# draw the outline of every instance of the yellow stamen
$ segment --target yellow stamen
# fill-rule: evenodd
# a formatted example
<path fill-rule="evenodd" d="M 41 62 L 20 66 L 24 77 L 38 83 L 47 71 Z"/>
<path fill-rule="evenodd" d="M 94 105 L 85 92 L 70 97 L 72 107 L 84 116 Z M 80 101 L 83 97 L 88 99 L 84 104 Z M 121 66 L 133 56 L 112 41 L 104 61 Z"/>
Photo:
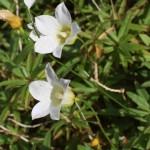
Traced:
<path fill-rule="evenodd" d="M 3 10 L 5 9 L 1 10 L 0 11 L 0 20 L 7 21 L 9 24 L 13 29 L 17 29 L 21 27 L 22 25 L 22 23 L 21 18 L 15 15 L 10 11 L 8 10 Z"/>

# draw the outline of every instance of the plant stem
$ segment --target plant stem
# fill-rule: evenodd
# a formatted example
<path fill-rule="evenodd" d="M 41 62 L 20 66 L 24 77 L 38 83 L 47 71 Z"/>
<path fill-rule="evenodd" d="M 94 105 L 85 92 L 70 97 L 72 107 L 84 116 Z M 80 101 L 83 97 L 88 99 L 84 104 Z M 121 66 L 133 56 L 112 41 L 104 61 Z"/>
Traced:
<path fill-rule="evenodd" d="M 30 20 L 34 29 L 34 30 L 38 37 L 40 37 L 40 36 L 34 23 L 31 13 L 30 9 L 28 9 L 28 12 Z"/>
<path fill-rule="evenodd" d="M 93 3 L 98 10 L 99 11 L 101 11 L 100 7 L 98 5 L 95 0 L 92 0 Z"/>
<path fill-rule="evenodd" d="M 97 114 L 93 108 L 94 107 L 90 106 L 90 104 L 89 106 L 87 102 L 86 104 L 84 100 L 80 100 L 84 102 L 84 104 L 88 105 L 89 108 L 93 111 L 91 112 L 94 112 L 95 117 L 97 121 L 99 127 L 103 134 L 112 146 L 115 150 L 116 150 L 115 146 L 111 143 L 111 141 L 107 135 L 102 125 L 101 124 L 100 120 Z"/>
<path fill-rule="evenodd" d="M 28 12 L 30 20 L 32 24 L 34 23 L 32 17 L 30 10 L 29 8 L 28 11 Z"/>
<path fill-rule="evenodd" d="M 83 113 L 80 107 L 77 102 L 76 100 L 75 103 L 80 112 L 83 119 L 87 125 L 88 127 L 89 125 L 90 130 L 88 132 L 88 136 L 90 140 L 93 140 L 93 137 L 90 135 L 94 133 L 89 133 L 92 132 L 91 128 L 89 124 L 86 119 L 86 118 Z"/>

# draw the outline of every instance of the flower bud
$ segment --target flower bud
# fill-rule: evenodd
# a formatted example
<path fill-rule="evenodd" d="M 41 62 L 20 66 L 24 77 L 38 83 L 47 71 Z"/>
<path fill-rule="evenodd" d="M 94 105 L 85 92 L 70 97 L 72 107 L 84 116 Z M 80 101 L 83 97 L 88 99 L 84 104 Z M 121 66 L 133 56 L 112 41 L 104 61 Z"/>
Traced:
<path fill-rule="evenodd" d="M 66 90 L 66 92 L 63 98 L 62 107 L 69 107 L 73 105 L 75 100 L 75 96 L 71 88 L 69 86 Z"/>
<path fill-rule="evenodd" d="M 1 11 L 0 9 L 0 20 L 7 21 L 9 24 L 13 29 L 17 29 L 21 27 L 22 23 L 21 18 L 13 14 L 11 11 L 2 9 Z"/>

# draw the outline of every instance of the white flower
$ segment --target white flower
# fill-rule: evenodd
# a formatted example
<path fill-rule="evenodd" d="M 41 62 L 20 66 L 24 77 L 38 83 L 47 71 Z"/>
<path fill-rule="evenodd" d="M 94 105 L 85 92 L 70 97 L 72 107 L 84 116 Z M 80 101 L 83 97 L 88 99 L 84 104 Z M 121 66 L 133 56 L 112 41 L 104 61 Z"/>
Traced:
<path fill-rule="evenodd" d="M 30 9 L 36 0 L 24 0 L 25 5 L 29 8 L 27 9 Z"/>
<path fill-rule="evenodd" d="M 62 3 L 58 5 L 55 10 L 55 17 L 47 15 L 43 15 L 36 17 L 35 18 L 35 22 L 34 26 L 36 27 L 36 33 L 33 29 L 29 36 L 36 42 L 34 46 L 35 52 L 43 54 L 52 53 L 55 57 L 60 58 L 61 56 L 62 50 L 65 44 L 68 44 L 73 41 L 78 33 L 81 32 L 81 31 L 77 23 L 72 21 L 70 14 L 64 3 Z M 37 31 L 39 36 L 36 35 Z"/>
<path fill-rule="evenodd" d="M 51 119 L 55 120 L 59 120 L 60 116 L 60 110 L 62 106 L 71 106 L 74 102 L 74 95 L 70 88 L 69 89 L 69 84 L 70 80 L 62 79 L 58 79 L 55 73 L 48 63 L 45 70 L 47 81 L 35 81 L 31 82 L 29 86 L 29 90 L 31 94 L 35 99 L 39 101 L 34 107 L 32 110 L 32 119 L 40 118 L 50 114 Z"/>

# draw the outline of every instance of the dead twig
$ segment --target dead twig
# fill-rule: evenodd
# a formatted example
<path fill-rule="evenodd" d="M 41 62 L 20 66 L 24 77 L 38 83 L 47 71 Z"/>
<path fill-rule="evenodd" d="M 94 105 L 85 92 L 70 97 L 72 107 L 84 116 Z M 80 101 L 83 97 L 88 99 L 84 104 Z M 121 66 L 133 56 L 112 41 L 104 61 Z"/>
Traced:
<path fill-rule="evenodd" d="M 115 29 L 115 27 L 113 26 L 111 27 L 105 31 L 100 35 L 98 39 L 100 40 L 104 39 L 107 35 Z"/>
<path fill-rule="evenodd" d="M 44 124 L 42 124 L 42 123 L 34 125 L 26 125 L 16 121 L 17 120 L 14 120 L 10 118 L 7 119 L 18 125 L 25 128 L 36 128 Z"/>
<path fill-rule="evenodd" d="M 38 124 L 34 125 L 26 125 L 19 122 L 13 119 L 9 118 L 7 119 L 18 125 L 25 128 L 36 128 L 44 124 L 50 123 L 50 121 L 48 122 Z M 51 122 L 53 122 L 52 120 Z"/>
<path fill-rule="evenodd" d="M 0 128 L 5 132 L 3 133 L 13 135 L 21 139 L 26 142 L 29 142 L 29 140 L 22 135 L 20 135 L 11 131 L 5 127 L 1 125 L 0 124 Z"/>
<path fill-rule="evenodd" d="M 96 80 L 96 79 L 93 78 L 89 79 L 93 82 L 94 82 L 99 85 L 99 86 L 103 88 L 107 91 L 113 92 L 117 93 L 124 94 L 125 90 L 126 89 L 114 89 L 110 88 Z"/>

